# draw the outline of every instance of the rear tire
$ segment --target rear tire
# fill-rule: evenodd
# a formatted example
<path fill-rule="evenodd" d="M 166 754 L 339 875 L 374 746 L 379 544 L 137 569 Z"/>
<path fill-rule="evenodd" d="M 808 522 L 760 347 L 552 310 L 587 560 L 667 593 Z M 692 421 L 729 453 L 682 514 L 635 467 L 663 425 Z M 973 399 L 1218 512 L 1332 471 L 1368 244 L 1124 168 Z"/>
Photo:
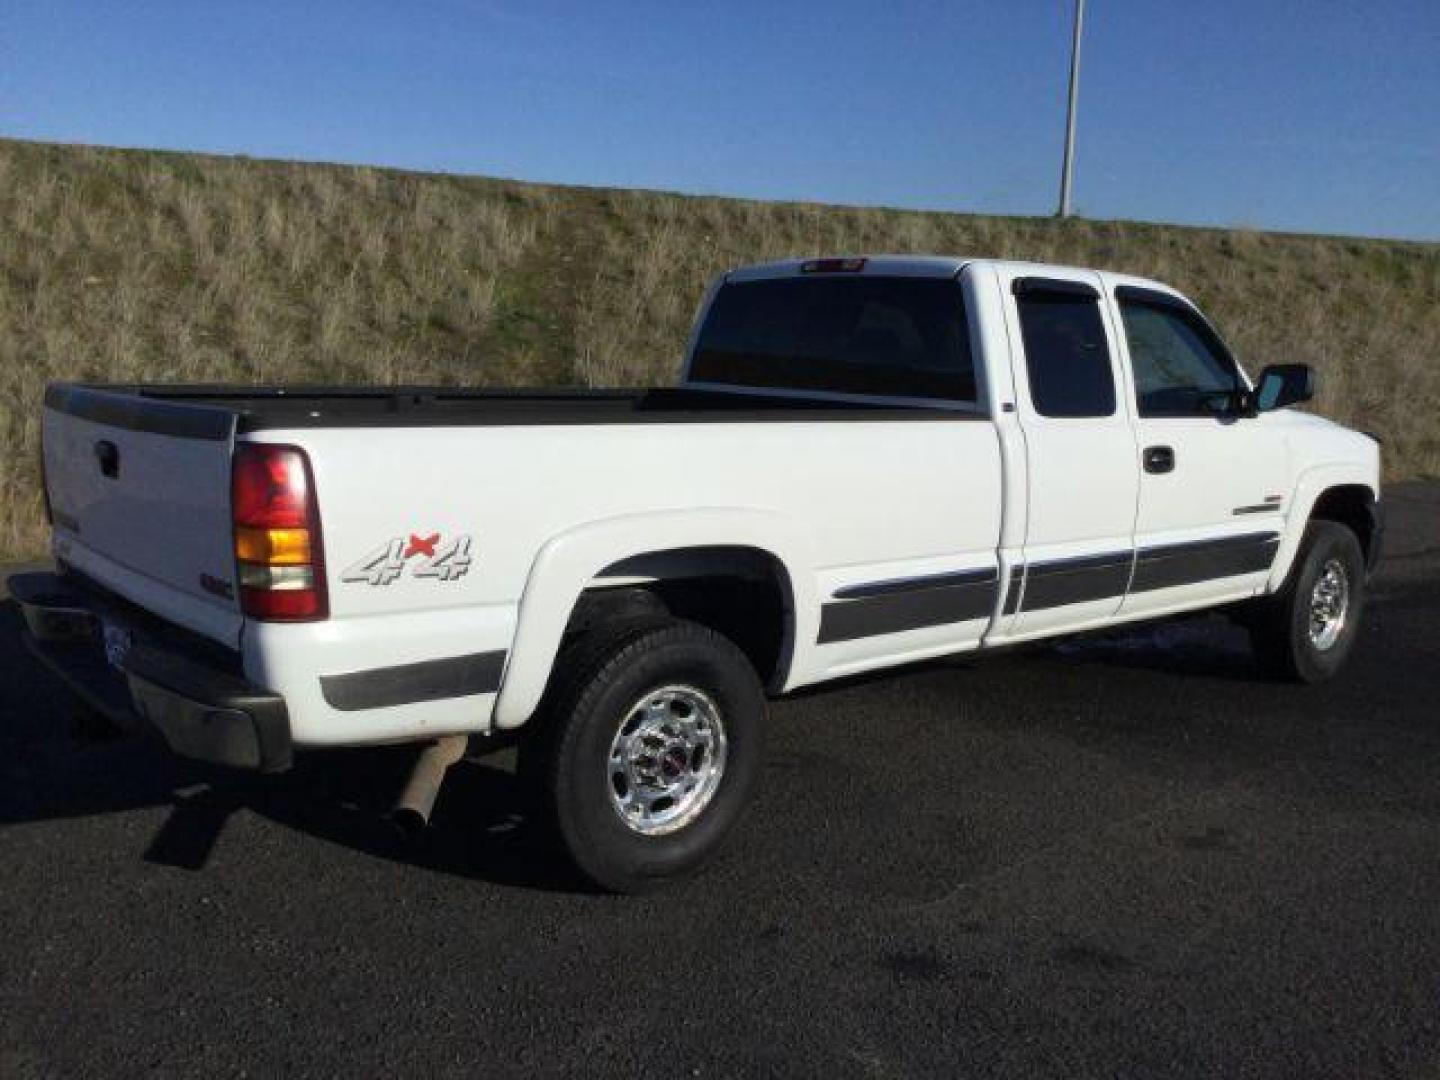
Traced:
<path fill-rule="evenodd" d="M 588 880 L 608 892 L 641 892 L 695 870 L 715 853 L 742 814 L 757 772 L 765 708 L 764 695 L 754 669 L 738 646 L 705 626 L 670 618 L 650 617 L 597 626 L 562 652 L 533 737 L 521 746 L 520 773 L 533 784 L 545 819 L 554 827 L 573 862 Z"/>
<path fill-rule="evenodd" d="M 1286 583 L 1278 594 L 1255 601 L 1245 620 L 1257 657 L 1267 670 L 1278 677 L 1309 683 L 1318 683 L 1332 678 L 1346 661 L 1358 634 L 1365 598 L 1365 563 L 1359 542 L 1353 531 L 1336 522 L 1318 520 L 1310 522 Z"/>

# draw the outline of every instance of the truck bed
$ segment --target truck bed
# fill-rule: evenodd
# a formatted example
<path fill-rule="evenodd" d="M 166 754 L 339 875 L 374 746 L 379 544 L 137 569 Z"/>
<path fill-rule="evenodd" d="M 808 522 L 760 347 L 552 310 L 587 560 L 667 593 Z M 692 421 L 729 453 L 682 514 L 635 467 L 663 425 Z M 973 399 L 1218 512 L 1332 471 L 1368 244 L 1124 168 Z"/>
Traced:
<path fill-rule="evenodd" d="M 695 388 L 648 388 L 629 390 L 559 389 L 482 389 L 438 386 L 356 387 L 105 384 L 54 384 L 47 389 L 45 404 L 49 408 L 103 423 L 163 432 L 174 425 L 176 434 L 201 435 L 201 412 L 183 406 L 200 406 L 234 415 L 238 433 L 271 429 L 346 427 L 594 425 L 624 423 L 682 423 L 819 421 L 828 420 L 984 419 L 980 413 L 945 405 L 877 403 L 800 395 L 770 395 Z"/>

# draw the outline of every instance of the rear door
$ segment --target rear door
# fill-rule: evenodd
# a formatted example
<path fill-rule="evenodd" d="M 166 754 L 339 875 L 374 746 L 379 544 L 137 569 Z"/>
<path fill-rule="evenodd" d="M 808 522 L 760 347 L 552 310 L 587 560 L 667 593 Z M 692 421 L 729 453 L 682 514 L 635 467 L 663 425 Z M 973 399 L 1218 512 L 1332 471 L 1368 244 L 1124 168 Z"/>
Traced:
<path fill-rule="evenodd" d="M 1139 482 L 1133 429 L 1114 330 L 1102 301 L 1098 274 L 1055 270 L 1042 277 L 1016 273 L 1001 275 L 1010 330 L 1017 413 L 1024 436 L 1028 481 L 1028 501 L 1020 589 L 1009 592 L 1006 611 L 1015 617 L 1004 629 L 1005 636 L 1027 636 L 1062 632 L 1102 622 L 1117 614 L 1127 589 L 1133 558 L 1133 533 Z"/>
<path fill-rule="evenodd" d="M 44 464 L 57 556 L 113 591 L 174 622 L 232 646 L 237 645 L 241 618 L 237 607 L 230 502 L 230 472 L 236 416 L 230 410 L 154 399 L 131 393 L 56 385 L 47 392 L 43 420 Z"/>
<path fill-rule="evenodd" d="M 1122 614 L 1146 614 L 1214 604 L 1251 595 L 1266 581 L 1283 527 L 1288 470 L 1287 449 L 1279 433 L 1258 419 L 1236 416 L 1229 408 L 1242 375 L 1220 338 L 1195 308 L 1171 293 L 1123 284 L 1114 290 L 1128 364 L 1133 375 L 1137 451 L 1142 465 L 1136 526 L 1137 563 Z"/>

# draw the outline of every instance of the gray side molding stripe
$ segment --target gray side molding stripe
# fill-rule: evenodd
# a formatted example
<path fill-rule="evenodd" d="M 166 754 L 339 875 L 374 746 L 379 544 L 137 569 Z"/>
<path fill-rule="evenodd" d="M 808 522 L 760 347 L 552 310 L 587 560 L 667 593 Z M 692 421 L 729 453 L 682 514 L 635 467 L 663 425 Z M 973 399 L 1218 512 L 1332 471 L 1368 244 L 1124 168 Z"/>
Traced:
<path fill-rule="evenodd" d="M 1217 579 L 1263 571 L 1272 566 L 1281 538 L 1277 532 L 1254 533 L 1033 563 L 1011 568 L 1001 615 L 1042 610 Z M 982 570 L 848 586 L 835 592 L 835 601 L 822 604 L 818 645 L 990 617 L 1000 586 L 997 570 Z"/>
<path fill-rule="evenodd" d="M 1268 570 L 1272 566 L 1280 541 L 1279 533 L 1253 533 L 1228 538 L 1148 548 L 1138 551 L 1130 592 L 1135 593 Z"/>
<path fill-rule="evenodd" d="M 1034 611 L 1123 596 L 1130 578 L 1134 552 L 1119 552 L 1029 564 L 1021 610 Z"/>
<path fill-rule="evenodd" d="M 892 582 L 875 583 L 871 586 L 852 586 L 841 592 L 860 597 L 822 604 L 817 645 L 987 618 L 992 615 L 998 592 L 998 576 L 995 569 L 977 573 L 949 574 L 906 581 L 899 591 Z"/>
<path fill-rule="evenodd" d="M 320 677 L 321 691 L 326 702 L 338 711 L 353 711 L 418 703 L 495 692 L 499 689 L 507 655 L 506 650 L 501 650 Z"/>
<path fill-rule="evenodd" d="M 1014 615 L 1018 609 L 1021 595 L 1024 577 L 1024 565 L 1015 565 L 1011 570 L 1003 608 L 1002 615 L 1007 616 Z"/>
<path fill-rule="evenodd" d="M 889 580 L 879 582 L 842 587 L 834 592 L 834 598 L 838 600 L 861 599 L 912 592 L 919 592 L 956 585 L 990 583 L 996 580 L 997 571 L 991 568 Z"/>

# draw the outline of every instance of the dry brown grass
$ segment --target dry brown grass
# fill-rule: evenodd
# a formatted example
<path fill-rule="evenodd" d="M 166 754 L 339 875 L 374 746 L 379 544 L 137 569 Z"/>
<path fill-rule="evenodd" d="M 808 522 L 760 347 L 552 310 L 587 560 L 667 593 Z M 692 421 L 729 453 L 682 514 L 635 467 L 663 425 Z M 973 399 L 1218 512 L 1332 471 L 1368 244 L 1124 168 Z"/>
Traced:
<path fill-rule="evenodd" d="M 1322 371 L 1321 412 L 1383 436 L 1392 477 L 1440 474 L 1440 245 L 1099 222 L 992 218 L 560 188 L 379 170 L 0 142 L 0 558 L 32 554 L 44 548 L 36 463 L 40 393 L 49 379 L 135 381 L 539 383 L 635 384 L 671 382 L 691 318 L 707 280 L 728 266 L 764 258 L 852 251 L 945 252 L 1094 265 L 1158 277 L 1192 294 L 1213 316 L 1252 369 L 1277 360 L 1310 361 Z"/>

